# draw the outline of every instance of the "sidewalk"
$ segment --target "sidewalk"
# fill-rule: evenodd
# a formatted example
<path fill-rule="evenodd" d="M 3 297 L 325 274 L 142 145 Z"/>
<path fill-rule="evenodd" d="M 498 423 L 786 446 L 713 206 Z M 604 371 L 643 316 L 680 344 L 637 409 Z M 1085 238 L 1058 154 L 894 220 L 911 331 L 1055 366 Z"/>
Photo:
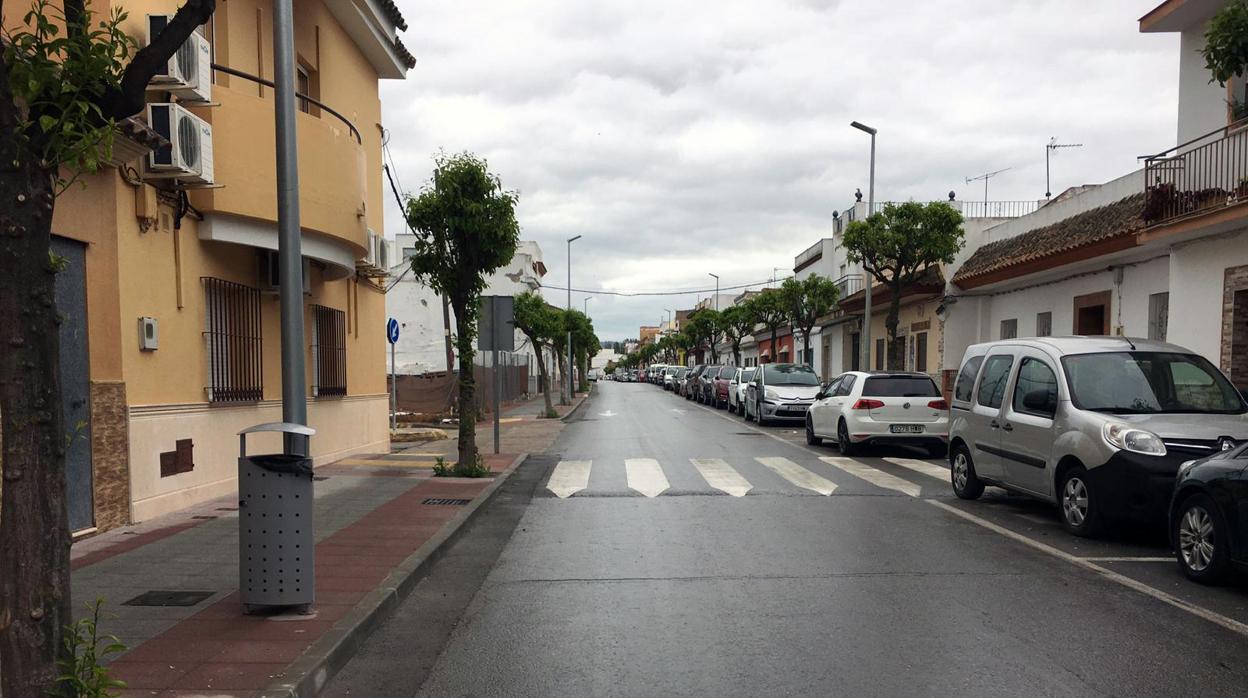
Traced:
<path fill-rule="evenodd" d="M 479 430 L 478 443 L 495 477 L 478 479 L 433 478 L 431 468 L 442 447 L 454 451 L 455 439 L 425 444 L 395 444 L 402 452 L 348 458 L 315 470 L 316 600 L 313 615 L 244 616 L 238 594 L 238 518 L 235 497 L 227 497 L 145 523 L 112 531 L 74 544 L 71 553 L 71 584 L 76 613 L 99 597 L 107 603 L 100 631 L 115 635 L 130 649 L 110 663 L 111 675 L 127 683 L 123 696 L 196 696 L 313 695 L 422 575 L 423 567 L 523 460 L 525 453 L 547 451 L 564 424 L 560 419 L 537 420 L 535 415 L 502 425 L 503 454 L 492 455 L 492 429 Z"/>

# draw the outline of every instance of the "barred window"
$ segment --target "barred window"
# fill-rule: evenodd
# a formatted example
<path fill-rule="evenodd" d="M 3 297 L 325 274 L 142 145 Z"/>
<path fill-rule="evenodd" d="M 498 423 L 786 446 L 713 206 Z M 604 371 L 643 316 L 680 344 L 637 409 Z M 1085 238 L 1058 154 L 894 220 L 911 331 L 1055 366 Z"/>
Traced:
<path fill-rule="evenodd" d="M 315 378 L 312 388 L 313 397 L 346 395 L 345 324 L 345 312 L 328 307 L 319 305 L 313 305 L 312 358 Z"/>
<path fill-rule="evenodd" d="M 263 374 L 260 294 L 257 289 L 217 278 L 203 277 L 206 326 L 204 333 L 208 359 L 207 398 L 210 403 L 254 402 L 263 398 Z"/>

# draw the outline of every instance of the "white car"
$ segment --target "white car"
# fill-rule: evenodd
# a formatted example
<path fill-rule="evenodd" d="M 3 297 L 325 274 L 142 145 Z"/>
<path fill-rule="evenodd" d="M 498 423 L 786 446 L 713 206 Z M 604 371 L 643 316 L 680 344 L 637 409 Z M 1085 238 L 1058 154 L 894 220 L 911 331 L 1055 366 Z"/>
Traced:
<path fill-rule="evenodd" d="M 738 368 L 734 376 L 730 381 L 729 386 L 728 411 L 732 413 L 744 414 L 743 407 L 747 391 L 748 384 L 752 381 L 756 368 L 750 367 L 748 368 Z"/>
<path fill-rule="evenodd" d="M 945 458 L 948 450 L 949 408 L 935 382 L 926 373 L 884 372 L 871 373 L 854 371 L 840 375 L 821 391 L 806 416 L 806 438 L 809 445 L 820 445 L 824 439 L 835 440 L 843 456 L 850 456 L 861 446 L 871 444 L 899 444 L 925 448 L 932 458 Z"/>

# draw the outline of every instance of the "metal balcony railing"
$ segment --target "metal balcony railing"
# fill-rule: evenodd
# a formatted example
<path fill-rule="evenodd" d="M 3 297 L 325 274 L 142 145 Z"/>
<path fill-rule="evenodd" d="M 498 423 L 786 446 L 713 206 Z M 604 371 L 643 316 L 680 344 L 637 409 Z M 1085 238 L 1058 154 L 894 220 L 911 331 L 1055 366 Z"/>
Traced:
<path fill-rule="evenodd" d="M 360 132 L 350 120 L 329 106 L 310 96 L 296 91 L 296 97 L 298 101 L 313 105 L 333 116 L 345 124 L 357 142 L 362 144 L 362 138 Z M 256 83 L 271 88 L 276 88 L 272 81 L 232 68 L 213 63 L 211 65 L 213 70 Z"/>
<path fill-rule="evenodd" d="M 967 201 L 957 202 L 960 206 L 964 218 L 1016 218 L 1035 212 L 1039 207 L 1039 201 Z"/>
<path fill-rule="evenodd" d="M 1200 215 L 1248 200 L 1248 121 L 1239 121 L 1157 154 L 1145 157 L 1145 201 L 1142 216 L 1147 226 L 1153 226 L 1192 216 Z"/>
<path fill-rule="evenodd" d="M 849 296 L 861 291 L 863 287 L 863 278 L 861 274 L 847 274 L 834 281 L 838 291 L 838 299 L 843 300 Z"/>

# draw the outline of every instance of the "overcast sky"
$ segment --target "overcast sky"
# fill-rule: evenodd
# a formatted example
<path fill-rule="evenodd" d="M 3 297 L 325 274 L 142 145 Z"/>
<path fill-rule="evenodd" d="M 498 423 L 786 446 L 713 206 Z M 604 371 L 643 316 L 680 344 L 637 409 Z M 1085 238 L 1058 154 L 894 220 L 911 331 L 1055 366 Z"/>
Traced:
<path fill-rule="evenodd" d="M 566 238 L 584 234 L 573 246 L 573 288 L 638 292 L 713 288 L 712 271 L 727 285 L 762 281 L 830 231 L 832 212 L 850 206 L 856 186 L 867 190 L 869 138 L 847 124 L 856 119 L 878 128 L 877 200 L 940 200 L 952 189 L 963 199 L 983 199 L 982 182 L 964 182 L 987 171 L 1011 168 L 990 181 L 989 199 L 1036 199 L 1044 196 L 1044 145 L 1051 136 L 1085 145 L 1053 156 L 1053 192 L 1075 184 L 1102 182 L 1138 168 L 1136 156 L 1165 149 L 1174 142 L 1178 57 L 1178 35 L 1140 35 L 1137 22 L 1158 0 L 945 1 L 861 0 L 592 0 L 397 0 L 411 28 L 401 37 L 419 61 L 405 81 L 383 81 L 384 120 L 402 188 L 415 192 L 431 173 L 433 152 L 469 150 L 487 159 L 506 187 L 519 190 L 522 238 L 536 240 L 544 250 L 547 286 L 566 286 Z M 698 294 L 662 298 L 593 297 L 588 306 L 601 339 L 636 338 L 639 324 L 657 324 L 665 308 L 689 308 Z M 397 208 L 387 197 L 387 233 L 403 230 Z M 566 292 L 546 288 L 547 299 L 563 306 Z M 578 308 L 586 294 L 572 294 Z"/>

